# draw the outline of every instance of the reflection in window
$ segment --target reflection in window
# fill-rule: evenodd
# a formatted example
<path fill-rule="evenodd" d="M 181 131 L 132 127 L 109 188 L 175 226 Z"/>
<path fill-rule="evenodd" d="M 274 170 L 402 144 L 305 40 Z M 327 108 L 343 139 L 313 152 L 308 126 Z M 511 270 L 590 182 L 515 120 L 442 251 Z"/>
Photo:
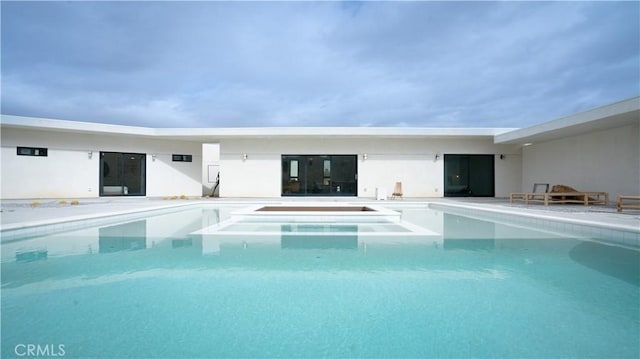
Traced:
<path fill-rule="evenodd" d="M 282 155 L 282 195 L 306 195 L 357 196 L 357 156 L 353 155 Z"/>
<path fill-rule="evenodd" d="M 326 186 L 330 186 L 331 180 L 331 161 L 329 160 L 324 160 L 323 173 L 323 185 Z"/>

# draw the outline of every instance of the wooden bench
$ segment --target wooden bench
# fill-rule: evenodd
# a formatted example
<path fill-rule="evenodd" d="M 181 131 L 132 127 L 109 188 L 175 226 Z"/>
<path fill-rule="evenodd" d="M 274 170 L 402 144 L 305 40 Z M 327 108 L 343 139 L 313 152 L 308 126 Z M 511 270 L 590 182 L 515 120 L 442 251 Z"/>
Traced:
<path fill-rule="evenodd" d="M 628 204 L 630 203 L 625 204 L 624 201 L 640 201 L 640 196 L 619 196 L 621 195 L 617 196 L 617 212 L 621 212 L 624 209 L 640 209 L 640 203 L 638 204 Z"/>
<path fill-rule="evenodd" d="M 512 203 L 515 201 L 523 201 L 527 204 L 530 202 L 544 202 L 544 197 L 542 196 L 546 193 L 532 192 L 517 192 L 515 193 L 510 193 L 509 201 Z"/>
<path fill-rule="evenodd" d="M 591 204 L 598 204 L 609 205 L 609 194 L 606 192 L 549 192 L 545 193 L 527 192 L 517 192 L 515 193 L 510 193 L 510 203 L 517 201 L 523 201 L 527 204 L 530 202 L 537 202 L 544 203 L 545 206 L 551 203 L 572 203 L 588 205 Z"/>

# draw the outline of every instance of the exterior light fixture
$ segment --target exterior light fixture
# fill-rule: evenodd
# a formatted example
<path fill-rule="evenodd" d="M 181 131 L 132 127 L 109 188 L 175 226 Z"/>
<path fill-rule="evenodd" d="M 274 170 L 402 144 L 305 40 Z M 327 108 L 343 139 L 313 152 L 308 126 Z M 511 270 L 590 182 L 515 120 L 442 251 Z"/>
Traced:
<path fill-rule="evenodd" d="M 499 157 L 501 160 L 504 160 L 505 156 L 504 154 L 500 154 Z"/>
<path fill-rule="evenodd" d="M 155 163 L 157 155 L 158 154 L 152 154 L 151 157 L 152 157 L 152 161 L 154 161 Z"/>
<path fill-rule="evenodd" d="M 439 159 L 440 155 L 441 154 L 437 153 L 435 155 L 435 161 L 437 161 Z"/>
<path fill-rule="evenodd" d="M 363 155 L 363 161 L 368 159 L 368 155 L 369 154 L 365 153 Z"/>
<path fill-rule="evenodd" d="M 93 155 L 93 153 L 94 152 L 90 151 L 88 153 L 88 159 L 92 159 Z"/>
<path fill-rule="evenodd" d="M 243 153 L 242 155 L 242 159 L 245 160 L 249 159 L 248 158 L 248 157 L 247 153 Z"/>

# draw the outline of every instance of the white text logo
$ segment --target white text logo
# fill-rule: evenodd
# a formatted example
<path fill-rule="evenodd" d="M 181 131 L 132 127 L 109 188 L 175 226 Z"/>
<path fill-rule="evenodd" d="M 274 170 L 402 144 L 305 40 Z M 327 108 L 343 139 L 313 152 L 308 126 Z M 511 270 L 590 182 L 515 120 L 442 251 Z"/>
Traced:
<path fill-rule="evenodd" d="M 39 344 L 17 344 L 14 349 L 14 353 L 19 357 L 63 357 L 66 353 L 64 344 L 47 344 L 43 345 Z"/>

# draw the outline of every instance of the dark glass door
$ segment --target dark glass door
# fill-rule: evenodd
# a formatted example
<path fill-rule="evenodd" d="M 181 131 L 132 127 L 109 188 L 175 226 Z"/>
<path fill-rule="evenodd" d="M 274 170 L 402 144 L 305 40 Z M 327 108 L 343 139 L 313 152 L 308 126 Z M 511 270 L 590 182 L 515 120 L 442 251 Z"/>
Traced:
<path fill-rule="evenodd" d="M 353 155 L 354 156 L 332 156 L 331 167 L 331 192 L 338 195 L 353 196 L 357 196 L 357 156 Z"/>
<path fill-rule="evenodd" d="M 142 196 L 146 195 L 146 154 L 107 152 L 100 152 L 100 196 Z"/>
<path fill-rule="evenodd" d="M 444 180 L 445 186 L 444 188 L 446 197 L 467 197 L 471 196 L 480 197 L 493 197 L 495 193 L 494 168 L 494 155 L 469 155 L 445 154 L 444 159 Z"/>
<path fill-rule="evenodd" d="M 357 196 L 357 155 L 282 155 L 282 196 Z"/>

